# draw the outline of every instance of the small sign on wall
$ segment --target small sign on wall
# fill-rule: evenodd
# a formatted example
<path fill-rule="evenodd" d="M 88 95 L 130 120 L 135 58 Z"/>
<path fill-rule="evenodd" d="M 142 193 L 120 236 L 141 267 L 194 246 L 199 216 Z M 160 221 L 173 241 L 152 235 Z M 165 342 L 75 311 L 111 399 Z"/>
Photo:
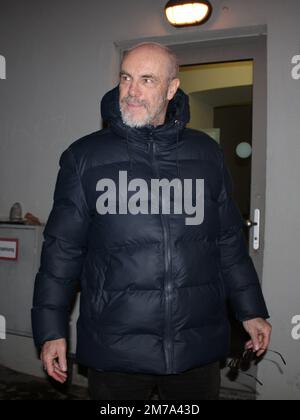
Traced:
<path fill-rule="evenodd" d="M 0 236 L 0 260 L 7 260 L 16 261 L 18 258 L 18 253 L 19 243 L 18 239 L 6 238 L 1 238 Z"/>

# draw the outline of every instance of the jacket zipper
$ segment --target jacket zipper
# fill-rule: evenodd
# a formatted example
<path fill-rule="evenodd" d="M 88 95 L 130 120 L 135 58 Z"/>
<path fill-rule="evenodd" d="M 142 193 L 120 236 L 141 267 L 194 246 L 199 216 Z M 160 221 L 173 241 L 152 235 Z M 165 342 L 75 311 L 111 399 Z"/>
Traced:
<path fill-rule="evenodd" d="M 171 322 L 171 314 L 172 292 L 171 278 L 170 274 L 171 260 L 171 253 L 170 238 L 168 226 L 168 222 L 163 214 L 160 214 L 162 226 L 164 242 L 164 250 L 165 272 L 165 306 L 166 309 L 165 314 L 165 320 L 166 330 L 164 351 L 165 351 L 166 364 L 167 374 L 173 373 L 172 354 L 172 345 Z M 159 179 L 159 170 L 155 156 L 156 152 L 156 145 L 154 141 L 150 141 L 150 149 L 151 161 L 153 164 L 155 174 Z"/>

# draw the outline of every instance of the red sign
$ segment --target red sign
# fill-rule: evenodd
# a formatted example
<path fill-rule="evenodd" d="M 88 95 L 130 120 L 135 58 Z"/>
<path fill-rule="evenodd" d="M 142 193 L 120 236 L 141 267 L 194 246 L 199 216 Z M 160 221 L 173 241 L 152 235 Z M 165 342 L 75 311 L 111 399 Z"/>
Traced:
<path fill-rule="evenodd" d="M 5 260 L 16 261 L 18 258 L 19 239 L 5 238 L 1 238 L 0 236 L 0 260 Z"/>

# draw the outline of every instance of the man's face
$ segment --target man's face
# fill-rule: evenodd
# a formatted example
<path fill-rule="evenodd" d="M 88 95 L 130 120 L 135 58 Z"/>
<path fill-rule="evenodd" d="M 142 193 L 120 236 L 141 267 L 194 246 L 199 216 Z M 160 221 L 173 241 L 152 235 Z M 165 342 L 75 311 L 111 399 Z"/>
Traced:
<path fill-rule="evenodd" d="M 146 125 L 151 125 L 156 126 L 164 123 L 168 104 L 175 94 L 179 84 L 178 78 L 169 82 L 170 65 L 168 57 L 164 52 L 151 49 L 144 47 L 130 52 L 124 60 L 122 64 L 120 75 L 120 108 L 123 122 L 130 127 L 142 127 Z"/>

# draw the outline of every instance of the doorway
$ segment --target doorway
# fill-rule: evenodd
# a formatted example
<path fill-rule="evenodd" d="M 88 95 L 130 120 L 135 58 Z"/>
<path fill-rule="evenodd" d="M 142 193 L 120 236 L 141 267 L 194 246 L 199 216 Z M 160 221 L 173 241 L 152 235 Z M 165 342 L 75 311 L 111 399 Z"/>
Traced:
<path fill-rule="evenodd" d="M 179 76 L 181 83 L 181 87 L 189 96 L 191 116 L 189 127 L 198 130 L 204 131 L 220 144 L 224 152 L 225 160 L 233 181 L 233 196 L 245 221 L 249 219 L 251 212 L 251 175 L 252 153 L 252 132 L 253 84 L 253 61 L 244 61 L 186 66 L 181 66 Z M 245 233 L 246 241 L 249 245 L 249 229 L 245 227 Z"/>
<path fill-rule="evenodd" d="M 266 138 L 267 116 L 267 79 L 266 56 L 266 35 L 258 35 L 244 38 L 225 39 L 190 43 L 182 45 L 169 45 L 172 50 L 177 54 L 181 70 L 190 66 L 199 66 L 204 65 L 208 66 L 208 71 L 215 71 L 213 65 L 216 69 L 221 64 L 229 66 L 233 81 L 237 77 L 238 69 L 241 65 L 248 67 L 251 63 L 252 82 L 249 84 L 249 66 L 244 78 L 245 84 L 252 91 L 251 98 L 252 109 L 251 170 L 250 195 L 250 207 L 249 220 L 253 221 L 256 208 L 260 212 L 260 225 L 259 238 L 254 247 L 255 238 L 253 226 L 249 229 L 249 251 L 261 281 L 262 277 L 264 241 L 265 199 L 266 177 Z M 216 131 L 212 130 L 212 135 L 217 135 Z M 219 83 L 215 88 L 222 88 Z"/>

